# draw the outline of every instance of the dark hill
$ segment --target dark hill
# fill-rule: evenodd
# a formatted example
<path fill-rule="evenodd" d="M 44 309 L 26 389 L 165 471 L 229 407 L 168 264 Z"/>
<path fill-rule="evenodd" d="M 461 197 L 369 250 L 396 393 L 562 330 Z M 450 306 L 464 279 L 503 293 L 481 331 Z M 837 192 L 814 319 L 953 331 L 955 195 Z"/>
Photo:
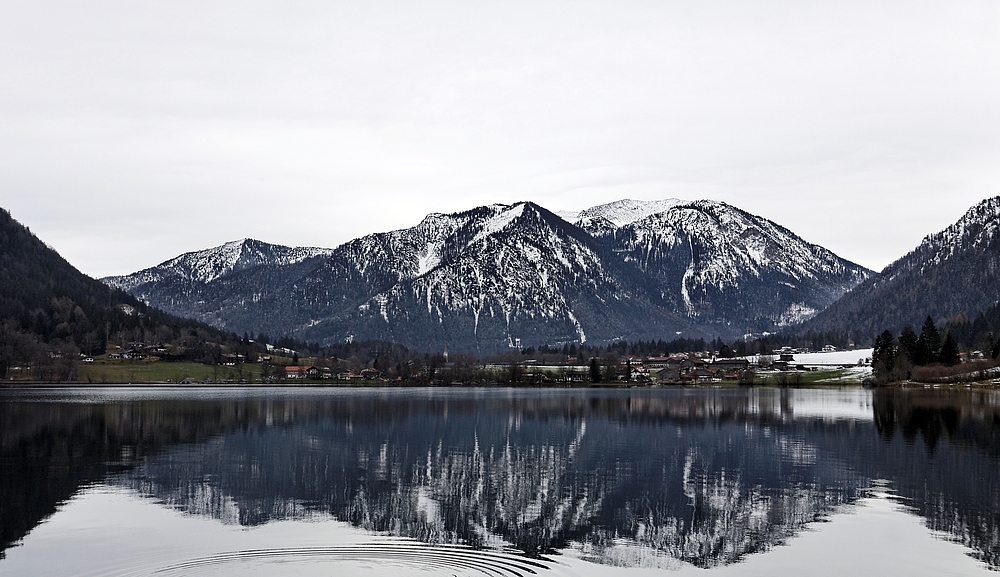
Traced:
<path fill-rule="evenodd" d="M 79 271 L 12 217 L 8 211 L 0 209 L 0 378 L 5 377 L 9 367 L 17 363 L 32 366 L 36 378 L 61 380 L 72 378 L 76 360 L 80 353 L 90 355 L 103 353 L 110 340 L 123 342 L 177 336 L 181 328 L 221 335 L 219 331 L 197 323 L 168 315 L 117 289 L 111 288 Z"/>
<path fill-rule="evenodd" d="M 1000 297 L 1000 197 L 993 197 L 973 206 L 959 221 L 940 232 L 926 237 L 916 249 L 888 266 L 879 274 L 860 284 L 818 315 L 799 326 L 800 330 L 850 332 L 872 335 L 887 329 L 897 332 L 908 324 L 919 327 L 929 315 L 940 325 L 962 314 L 971 318 L 995 305 Z"/>

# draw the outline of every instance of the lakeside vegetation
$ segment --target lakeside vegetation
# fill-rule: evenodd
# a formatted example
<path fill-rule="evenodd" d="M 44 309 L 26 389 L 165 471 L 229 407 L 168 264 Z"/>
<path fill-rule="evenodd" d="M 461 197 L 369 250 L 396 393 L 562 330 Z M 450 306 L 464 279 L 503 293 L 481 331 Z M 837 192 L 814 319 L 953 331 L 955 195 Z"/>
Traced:
<path fill-rule="evenodd" d="M 781 336 L 775 335 L 731 343 L 686 339 L 629 342 L 621 341 L 604 346 L 569 344 L 558 347 L 530 347 L 482 357 L 469 353 L 431 353 L 414 351 L 396 343 L 378 342 L 341 343 L 327 346 L 284 338 L 273 340 L 262 334 L 253 339 L 217 332 L 159 326 L 141 327 L 117 333 L 120 344 L 107 344 L 104 354 L 42 359 L 70 364 L 74 369 L 60 373 L 39 371 L 36 367 L 7 364 L 4 383 L 159 384 L 393 385 L 402 386 L 440 385 L 519 386 L 636 386 L 660 384 L 696 384 L 712 386 L 815 386 L 862 384 L 863 375 L 856 369 L 834 368 L 795 370 L 795 364 L 771 371 L 767 364 L 695 378 L 664 379 L 660 371 L 633 366 L 644 359 L 682 355 L 697 359 L 728 359 L 755 355 L 773 362 Z M 884 334 L 876 338 L 875 381 L 879 384 L 908 380 L 935 383 L 982 381 L 1000 377 L 989 372 L 997 363 L 991 358 L 973 360 L 948 330 L 942 334 L 930 321 L 919 335 L 909 327 L 898 338 Z M 292 378 L 285 372 L 287 366 L 316 369 L 311 378 Z M 892 350 L 892 364 L 887 366 L 887 351 Z M 970 362 L 958 364 L 959 354 Z"/>
<path fill-rule="evenodd" d="M 138 360 L 110 360 L 105 357 L 80 365 L 78 383 L 85 384 L 180 384 L 238 385 L 283 384 L 306 385 L 403 385 L 415 386 L 429 383 L 421 379 L 395 380 L 383 378 L 373 379 L 313 379 L 289 380 L 273 377 L 274 370 L 268 371 L 268 367 L 257 364 L 242 363 L 234 366 L 216 365 L 183 361 L 177 362 L 162 361 L 154 357 Z M 840 368 L 832 368 L 801 372 L 757 371 L 750 375 L 751 380 L 701 383 L 710 386 L 770 386 L 857 385 L 861 384 L 856 371 Z M 630 386 L 654 384 L 657 376 L 656 371 L 651 372 L 650 381 L 592 380 L 569 382 L 557 371 L 546 371 L 551 380 L 536 382 L 528 377 L 530 367 L 523 366 L 518 381 L 511 380 L 510 369 L 495 371 L 484 370 L 463 384 L 518 386 L 571 384 L 589 386 Z M 15 374 L 13 384 L 33 381 Z M 317 358 L 304 358 L 299 361 L 312 366 Z"/>
<path fill-rule="evenodd" d="M 872 384 L 882 386 L 895 383 L 917 382 L 922 383 L 962 383 L 992 380 L 998 376 L 997 368 L 1000 364 L 1000 342 L 995 341 L 986 315 L 980 315 L 972 325 L 980 324 L 980 330 L 972 329 L 974 342 L 982 348 L 962 352 L 954 333 L 961 334 L 964 327 L 966 335 L 970 334 L 966 323 L 958 322 L 949 323 L 943 335 L 929 315 L 925 320 L 918 335 L 912 325 L 905 326 L 897 337 L 891 330 L 885 330 L 876 338 L 872 358 Z M 995 306 L 991 312 L 996 313 Z"/>

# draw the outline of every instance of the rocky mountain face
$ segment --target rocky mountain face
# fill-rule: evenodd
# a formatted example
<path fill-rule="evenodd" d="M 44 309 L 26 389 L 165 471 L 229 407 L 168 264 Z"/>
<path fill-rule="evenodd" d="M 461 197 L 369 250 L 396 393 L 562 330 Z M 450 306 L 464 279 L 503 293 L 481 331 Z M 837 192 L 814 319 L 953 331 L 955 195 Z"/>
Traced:
<path fill-rule="evenodd" d="M 1000 196 L 985 200 L 969 209 L 961 219 L 941 232 L 927 236 L 918 247 L 854 289 L 833 305 L 803 325 L 803 330 L 818 330 L 857 331 L 862 334 L 873 335 L 886 329 L 897 331 L 909 323 L 919 328 L 928 315 L 939 323 L 964 313 L 970 318 L 1000 302 Z"/>
<path fill-rule="evenodd" d="M 237 332 L 265 332 L 321 342 L 386 339 L 422 348 L 487 351 L 516 346 L 623 339 L 730 336 L 758 327 L 792 322 L 821 309 L 866 277 L 869 272 L 795 236 L 778 225 L 721 203 L 668 200 L 652 202 L 624 201 L 565 215 L 572 223 L 531 202 L 487 206 L 456 214 L 431 214 L 413 228 L 365 236 L 333 249 L 291 249 L 248 240 L 182 256 L 138 273 L 104 280 L 172 313 L 189 316 Z"/>
<path fill-rule="evenodd" d="M 649 278 L 654 288 L 673 310 L 704 323 L 729 326 L 741 331 L 773 325 L 782 326 L 802 321 L 827 307 L 847 291 L 867 278 L 871 271 L 840 258 L 825 248 L 806 242 L 790 231 L 770 221 L 723 203 L 705 200 L 691 202 L 667 200 L 648 203 L 621 201 L 584 210 L 577 221 L 580 226 L 608 244 L 628 262 L 636 264 Z"/>

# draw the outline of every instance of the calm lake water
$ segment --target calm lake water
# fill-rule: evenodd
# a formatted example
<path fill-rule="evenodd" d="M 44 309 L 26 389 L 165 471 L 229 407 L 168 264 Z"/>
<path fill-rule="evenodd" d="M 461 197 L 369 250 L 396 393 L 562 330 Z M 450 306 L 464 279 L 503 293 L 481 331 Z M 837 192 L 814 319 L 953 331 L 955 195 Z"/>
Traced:
<path fill-rule="evenodd" d="M 411 575 L 847 575 L 995 575 L 1000 566 L 1000 394 L 992 391 L 889 390 L 577 389 L 121 389 L 0 390 L 0 574 L 5 575 Z"/>

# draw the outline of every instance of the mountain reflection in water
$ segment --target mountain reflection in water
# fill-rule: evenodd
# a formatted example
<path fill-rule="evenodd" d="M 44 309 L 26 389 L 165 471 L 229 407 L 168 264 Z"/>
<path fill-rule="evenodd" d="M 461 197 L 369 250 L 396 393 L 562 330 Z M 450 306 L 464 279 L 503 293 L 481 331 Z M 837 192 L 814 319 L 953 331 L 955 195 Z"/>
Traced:
<path fill-rule="evenodd" d="M 868 494 L 874 480 L 886 484 L 931 527 L 968 546 L 975 557 L 1000 568 L 1000 399 L 995 393 L 886 390 L 875 391 L 745 390 L 358 390 L 5 392 L 0 398 L 0 548 L 9 548 L 80 489 L 98 482 L 123 487 L 185 512 L 249 526 L 325 513 L 364 529 L 433 542 L 497 549 L 511 547 L 533 556 L 575 547 L 588 560 L 615 565 L 642 565 L 651 557 L 673 558 L 705 568 L 727 564 L 785 541 L 805 526 Z"/>

